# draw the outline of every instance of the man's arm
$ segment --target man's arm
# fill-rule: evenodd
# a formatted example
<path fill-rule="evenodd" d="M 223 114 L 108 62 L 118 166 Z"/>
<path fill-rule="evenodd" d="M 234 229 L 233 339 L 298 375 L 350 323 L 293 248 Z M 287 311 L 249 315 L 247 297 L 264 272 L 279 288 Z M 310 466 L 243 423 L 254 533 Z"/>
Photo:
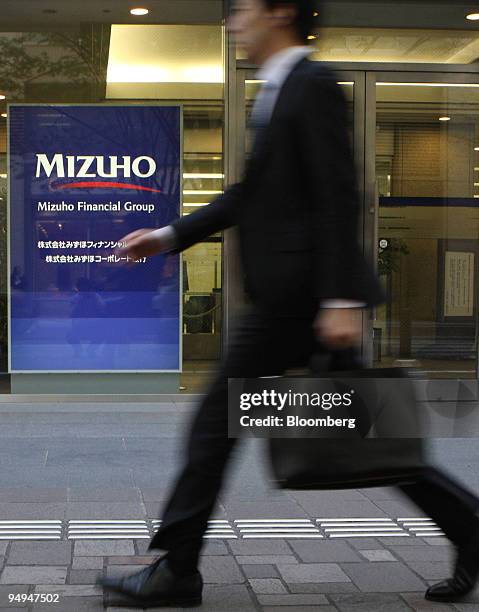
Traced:
<path fill-rule="evenodd" d="M 172 251 L 179 252 L 187 248 L 213 234 L 236 224 L 237 220 L 237 212 L 243 198 L 243 183 L 238 183 L 228 188 L 225 192 L 208 205 L 197 210 L 190 214 L 179 219 L 171 224 L 175 235 L 175 245 Z"/>
<path fill-rule="evenodd" d="M 155 230 L 151 228 L 142 228 L 131 233 L 121 239 L 123 245 L 118 249 L 118 253 L 128 255 L 131 259 L 136 260 L 168 251 L 177 253 L 202 240 L 210 235 L 235 224 L 237 219 L 237 210 L 241 203 L 243 191 L 243 184 L 239 183 L 227 189 L 224 194 L 217 198 L 210 204 L 187 216 L 181 218 L 169 225 Z"/>

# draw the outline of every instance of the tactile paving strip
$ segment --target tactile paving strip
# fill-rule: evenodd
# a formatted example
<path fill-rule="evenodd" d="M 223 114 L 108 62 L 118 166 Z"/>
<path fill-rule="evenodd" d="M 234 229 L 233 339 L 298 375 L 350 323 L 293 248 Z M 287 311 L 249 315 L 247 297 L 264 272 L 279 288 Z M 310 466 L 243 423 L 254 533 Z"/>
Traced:
<path fill-rule="evenodd" d="M 429 518 L 421 517 L 379 518 L 351 517 L 327 517 L 313 519 L 301 518 L 254 518 L 229 520 L 225 519 L 213 519 L 208 522 L 208 528 L 204 537 L 208 539 L 320 539 L 374 537 L 427 537 L 444 536 L 442 530 Z M 84 520 L 77 519 L 68 521 L 56 520 L 0 520 L 0 540 L 53 540 L 66 539 L 70 540 L 89 539 L 150 539 L 159 528 L 162 520 L 154 519 L 124 519 Z"/>

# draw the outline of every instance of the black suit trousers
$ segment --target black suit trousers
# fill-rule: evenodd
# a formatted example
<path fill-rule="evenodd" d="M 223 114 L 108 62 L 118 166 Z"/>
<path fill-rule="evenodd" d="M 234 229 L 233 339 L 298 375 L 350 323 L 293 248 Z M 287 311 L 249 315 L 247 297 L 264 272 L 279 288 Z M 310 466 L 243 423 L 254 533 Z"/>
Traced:
<path fill-rule="evenodd" d="M 308 364 L 312 354 L 319 352 L 312 328 L 313 318 L 308 316 L 290 317 L 276 317 L 252 311 L 243 316 L 235 333 L 220 371 L 195 416 L 187 443 L 186 461 L 163 513 L 162 524 L 150 544 L 150 548 L 166 550 L 173 567 L 179 571 L 193 571 L 197 565 L 204 534 L 221 488 L 226 465 L 237 440 L 228 437 L 227 387 L 228 377 L 251 377 L 279 375 L 288 369 Z M 431 466 L 418 473 L 416 482 L 400 487 L 403 492 L 440 526 L 449 538 L 458 545 L 466 542 L 475 526 L 476 515 L 479 503 L 474 495 L 441 471 Z M 336 353 L 337 360 L 351 357 L 347 350 Z"/>

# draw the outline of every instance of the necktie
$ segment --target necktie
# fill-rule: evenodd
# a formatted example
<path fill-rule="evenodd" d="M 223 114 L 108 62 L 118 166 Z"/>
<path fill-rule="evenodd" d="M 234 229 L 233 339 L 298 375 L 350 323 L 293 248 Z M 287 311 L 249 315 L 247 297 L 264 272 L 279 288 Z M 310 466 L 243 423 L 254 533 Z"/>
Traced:
<path fill-rule="evenodd" d="M 265 133 L 265 129 L 268 125 L 273 110 L 277 88 L 270 83 L 266 83 L 261 89 L 254 103 L 249 122 L 249 127 L 254 130 L 254 135 L 253 144 L 251 152 L 252 159 L 257 156 L 261 148 Z"/>
<path fill-rule="evenodd" d="M 261 89 L 254 103 L 250 119 L 250 125 L 255 129 L 260 129 L 265 127 L 270 120 L 273 108 L 277 89 L 276 86 L 270 83 L 266 83 Z"/>

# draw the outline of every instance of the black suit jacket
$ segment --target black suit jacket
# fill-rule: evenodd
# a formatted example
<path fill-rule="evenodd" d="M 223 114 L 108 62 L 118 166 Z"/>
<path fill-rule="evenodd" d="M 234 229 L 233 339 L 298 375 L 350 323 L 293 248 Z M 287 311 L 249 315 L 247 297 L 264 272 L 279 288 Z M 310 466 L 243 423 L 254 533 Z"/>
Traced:
<path fill-rule="evenodd" d="M 298 315 L 315 313 L 322 298 L 364 300 L 370 307 L 385 300 L 382 289 L 370 266 L 365 262 L 357 241 L 359 204 L 354 164 L 349 140 L 346 102 L 333 74 L 321 64 L 304 59 L 299 62 L 288 76 L 280 92 L 269 124 L 259 132 L 242 180 L 228 189 L 209 205 L 173 223 L 180 251 L 216 232 L 234 225 L 238 226 L 246 288 L 254 303 L 270 312 L 283 315 Z"/>

